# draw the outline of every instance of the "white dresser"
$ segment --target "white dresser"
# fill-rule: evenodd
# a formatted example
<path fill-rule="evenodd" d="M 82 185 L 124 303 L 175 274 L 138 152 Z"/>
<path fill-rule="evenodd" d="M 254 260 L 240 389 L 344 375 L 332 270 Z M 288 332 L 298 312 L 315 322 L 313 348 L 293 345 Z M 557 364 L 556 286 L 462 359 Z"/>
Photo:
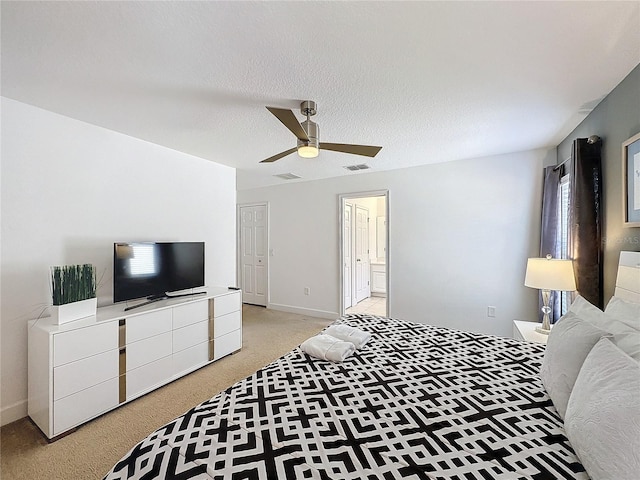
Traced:
<path fill-rule="evenodd" d="M 83 423 L 237 350 L 242 348 L 242 334 L 241 291 L 223 288 L 209 288 L 206 294 L 165 300 L 125 313 L 123 304 L 99 308 L 95 316 L 60 325 L 47 318 L 30 321 L 28 327 L 28 414 L 50 440 Z"/>

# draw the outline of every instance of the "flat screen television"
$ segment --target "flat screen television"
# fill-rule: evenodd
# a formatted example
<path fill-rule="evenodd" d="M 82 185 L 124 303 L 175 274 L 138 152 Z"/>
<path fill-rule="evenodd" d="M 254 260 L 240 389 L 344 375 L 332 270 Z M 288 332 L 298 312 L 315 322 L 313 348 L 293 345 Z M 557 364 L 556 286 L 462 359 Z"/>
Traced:
<path fill-rule="evenodd" d="M 113 291 L 114 303 L 129 300 L 147 298 L 147 302 L 136 306 L 141 306 L 150 302 L 177 296 L 169 293 L 204 286 L 205 251 L 204 242 L 135 242 L 131 243 L 114 243 L 114 262 Z"/>

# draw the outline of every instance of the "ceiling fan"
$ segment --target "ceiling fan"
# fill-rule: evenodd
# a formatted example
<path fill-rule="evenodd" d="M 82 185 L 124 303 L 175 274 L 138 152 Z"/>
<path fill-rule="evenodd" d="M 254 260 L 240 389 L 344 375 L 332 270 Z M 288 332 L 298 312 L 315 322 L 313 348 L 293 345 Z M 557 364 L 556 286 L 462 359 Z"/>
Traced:
<path fill-rule="evenodd" d="M 269 163 L 280 159 L 296 151 L 298 155 L 304 158 L 313 158 L 318 156 L 319 149 L 328 150 L 371 157 L 375 157 L 382 147 L 361 145 L 319 142 L 319 126 L 309 118 L 317 113 L 317 107 L 315 101 L 303 101 L 300 105 L 301 114 L 306 115 L 306 120 L 300 123 L 294 114 L 291 110 L 272 107 L 265 107 L 278 119 L 297 137 L 297 147 L 286 150 L 264 160 L 259 163 Z"/>

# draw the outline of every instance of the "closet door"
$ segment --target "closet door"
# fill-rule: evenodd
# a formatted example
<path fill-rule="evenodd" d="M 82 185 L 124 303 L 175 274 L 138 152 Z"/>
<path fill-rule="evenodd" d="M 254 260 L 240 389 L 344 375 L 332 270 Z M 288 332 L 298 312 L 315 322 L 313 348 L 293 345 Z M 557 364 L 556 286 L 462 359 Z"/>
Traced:
<path fill-rule="evenodd" d="M 267 208 L 266 204 L 259 205 L 241 206 L 239 214 L 240 222 L 240 278 L 243 297 L 242 302 L 266 307 L 268 270 L 267 241 Z"/>

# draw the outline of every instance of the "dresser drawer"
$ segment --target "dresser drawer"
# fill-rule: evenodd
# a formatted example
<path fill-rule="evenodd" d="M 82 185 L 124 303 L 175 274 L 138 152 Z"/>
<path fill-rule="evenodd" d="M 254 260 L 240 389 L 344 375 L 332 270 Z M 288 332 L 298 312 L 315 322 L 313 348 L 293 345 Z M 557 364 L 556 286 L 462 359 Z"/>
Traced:
<path fill-rule="evenodd" d="M 163 333 L 172 331 L 172 309 L 164 309 L 132 317 L 126 319 L 126 340 L 127 344 L 134 342 Z"/>
<path fill-rule="evenodd" d="M 214 361 L 222 357 L 232 353 L 242 348 L 242 335 L 241 330 L 237 330 L 222 336 L 214 339 Z"/>
<path fill-rule="evenodd" d="M 172 333 L 169 332 L 139 341 L 132 344 L 128 344 L 126 348 L 126 371 L 132 370 L 166 356 L 170 356 L 172 352 Z"/>
<path fill-rule="evenodd" d="M 110 350 L 118 348 L 118 325 L 116 321 L 103 324 L 95 325 L 88 327 L 56 334 L 53 338 L 53 360 L 54 366 L 58 366 L 75 361 Z"/>
<path fill-rule="evenodd" d="M 242 325 L 241 311 L 237 311 L 221 316 L 216 316 L 214 319 L 214 338 L 216 338 L 227 334 L 233 331 L 240 329 Z"/>
<path fill-rule="evenodd" d="M 168 356 L 153 362 L 131 371 L 128 371 L 126 375 L 126 399 L 129 400 L 164 384 L 172 377 L 172 357 Z"/>
<path fill-rule="evenodd" d="M 173 352 L 175 353 L 203 342 L 207 342 L 209 333 L 208 330 L 208 321 L 205 320 L 198 323 L 181 328 L 173 331 Z"/>
<path fill-rule="evenodd" d="M 75 362 L 65 364 L 54 368 L 53 379 L 54 386 L 53 390 L 54 394 L 54 400 L 58 400 L 62 398 L 104 382 L 118 376 L 118 350 L 111 350 L 106 352 L 79 360 Z"/>
<path fill-rule="evenodd" d="M 107 411 L 118 406 L 118 380 L 115 378 L 63 398 L 54 402 L 53 431 L 53 437 L 73 427 Z"/>
<path fill-rule="evenodd" d="M 180 376 L 187 372 L 199 367 L 204 366 L 208 361 L 208 342 L 204 342 L 173 354 L 173 374 L 176 376 Z"/>
<path fill-rule="evenodd" d="M 176 307 L 173 310 L 173 328 L 176 329 L 208 319 L 208 303 L 205 299 L 205 301 L 196 302 Z"/>
<path fill-rule="evenodd" d="M 214 306 L 214 316 L 216 317 L 240 310 L 241 308 L 241 296 L 239 291 L 233 293 L 213 298 Z"/>

